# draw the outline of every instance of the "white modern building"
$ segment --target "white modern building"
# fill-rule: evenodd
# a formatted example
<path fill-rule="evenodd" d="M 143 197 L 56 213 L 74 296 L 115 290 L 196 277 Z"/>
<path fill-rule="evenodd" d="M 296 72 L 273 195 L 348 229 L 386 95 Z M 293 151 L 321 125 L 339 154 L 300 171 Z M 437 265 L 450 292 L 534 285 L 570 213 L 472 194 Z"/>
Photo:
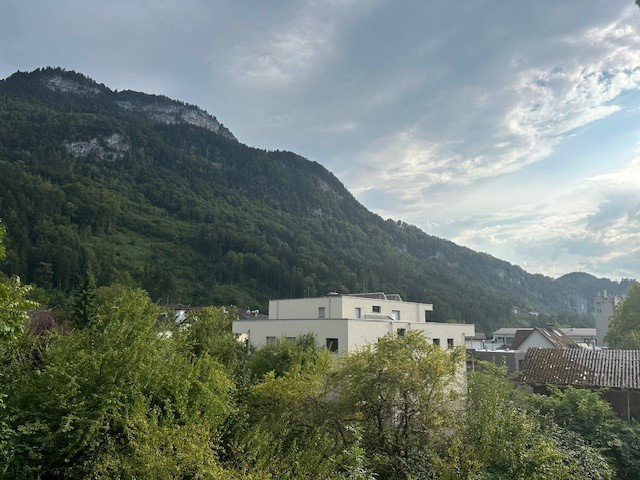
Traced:
<path fill-rule="evenodd" d="M 412 330 L 420 330 L 436 344 L 445 349 L 465 345 L 465 337 L 475 335 L 475 326 L 471 324 L 443 323 L 428 322 L 428 313 L 433 311 L 433 305 L 403 301 L 399 295 L 378 292 L 358 294 L 330 294 L 324 297 L 274 300 L 269 301 L 269 314 L 267 319 L 255 318 L 239 319 L 233 322 L 233 331 L 236 335 L 245 337 L 251 346 L 260 347 L 271 343 L 282 337 L 292 339 L 304 334 L 315 334 L 318 343 L 337 353 L 345 353 L 357 350 L 368 344 L 376 343 L 377 339 L 391 333 L 403 335 Z"/>
<path fill-rule="evenodd" d="M 600 293 L 595 297 L 594 304 L 594 313 L 596 321 L 597 340 L 598 346 L 605 346 L 604 339 L 608 329 L 610 319 L 614 314 L 616 307 L 622 302 L 622 298 L 618 296 L 608 294 L 606 290 L 602 293 Z"/>

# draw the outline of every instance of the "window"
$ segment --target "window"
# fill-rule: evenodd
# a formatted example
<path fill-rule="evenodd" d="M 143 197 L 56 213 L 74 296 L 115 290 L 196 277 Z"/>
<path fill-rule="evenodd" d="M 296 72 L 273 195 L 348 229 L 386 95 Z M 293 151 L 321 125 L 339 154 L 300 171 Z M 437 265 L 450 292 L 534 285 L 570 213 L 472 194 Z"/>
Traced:
<path fill-rule="evenodd" d="M 286 339 L 287 343 L 294 344 L 296 341 L 296 337 L 286 337 Z"/>
<path fill-rule="evenodd" d="M 438 338 L 433 338 L 433 344 L 437 346 L 440 346 L 440 339 Z"/>
<path fill-rule="evenodd" d="M 276 342 L 276 337 L 272 336 L 267 336 L 266 339 L 266 344 L 267 346 L 274 345 Z"/>
<path fill-rule="evenodd" d="M 397 331 L 397 335 L 400 337 L 404 337 L 406 334 L 406 329 L 404 328 L 398 328 Z"/>
<path fill-rule="evenodd" d="M 327 338 L 326 341 L 326 346 L 329 351 L 333 353 L 337 353 L 338 351 L 338 339 L 336 338 Z"/>
<path fill-rule="evenodd" d="M 449 348 L 449 349 L 454 347 L 454 339 L 452 338 L 448 338 L 447 341 L 447 348 Z"/>
<path fill-rule="evenodd" d="M 392 312 L 391 316 L 394 321 L 399 321 L 400 319 L 400 311 L 398 310 L 392 310 Z"/>
<path fill-rule="evenodd" d="M 381 313 L 381 307 L 379 306 L 374 305 L 372 308 L 372 312 L 375 313 Z"/>
<path fill-rule="evenodd" d="M 318 310 L 318 318 L 325 318 L 325 307 L 319 307 Z"/>
<path fill-rule="evenodd" d="M 360 319 L 361 317 L 361 309 L 360 307 L 356 307 L 355 310 L 355 318 Z"/>

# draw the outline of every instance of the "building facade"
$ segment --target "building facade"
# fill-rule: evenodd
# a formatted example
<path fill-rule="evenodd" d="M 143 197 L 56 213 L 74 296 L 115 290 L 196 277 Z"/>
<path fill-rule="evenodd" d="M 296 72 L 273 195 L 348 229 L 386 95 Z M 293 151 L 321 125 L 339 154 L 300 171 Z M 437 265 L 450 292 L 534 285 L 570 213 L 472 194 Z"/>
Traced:
<path fill-rule="evenodd" d="M 403 301 L 398 294 L 386 295 L 381 292 L 373 293 L 340 295 L 332 294 L 325 297 L 271 300 L 269 304 L 269 315 L 267 319 L 253 318 L 239 319 L 233 323 L 233 333 L 245 337 L 251 347 L 260 347 L 275 342 L 279 337 L 292 339 L 305 334 L 313 334 L 319 344 L 325 346 L 334 353 L 345 353 L 355 351 L 369 344 L 375 343 L 377 339 L 391 333 L 402 335 L 414 330 L 422 331 L 434 343 L 444 349 L 465 346 L 465 337 L 475 335 L 475 326 L 470 324 L 438 323 L 428 321 L 429 312 L 433 311 L 433 305 L 428 304 Z"/>
<path fill-rule="evenodd" d="M 604 292 L 597 295 L 594 300 L 594 313 L 596 321 L 597 344 L 600 346 L 605 346 L 605 338 L 611 317 L 613 316 L 618 305 L 622 300 L 621 296 L 609 295 L 606 290 Z"/>

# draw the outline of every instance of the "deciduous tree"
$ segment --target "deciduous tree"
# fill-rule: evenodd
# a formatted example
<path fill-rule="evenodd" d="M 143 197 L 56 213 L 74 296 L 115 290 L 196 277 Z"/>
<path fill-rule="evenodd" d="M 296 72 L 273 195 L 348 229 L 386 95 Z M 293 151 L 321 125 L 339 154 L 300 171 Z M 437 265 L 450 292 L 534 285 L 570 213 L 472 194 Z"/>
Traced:
<path fill-rule="evenodd" d="M 606 343 L 612 348 L 621 349 L 640 349 L 640 283 L 635 283 L 629 288 L 626 299 L 619 305 L 610 321 L 610 325 L 605 338 Z"/>

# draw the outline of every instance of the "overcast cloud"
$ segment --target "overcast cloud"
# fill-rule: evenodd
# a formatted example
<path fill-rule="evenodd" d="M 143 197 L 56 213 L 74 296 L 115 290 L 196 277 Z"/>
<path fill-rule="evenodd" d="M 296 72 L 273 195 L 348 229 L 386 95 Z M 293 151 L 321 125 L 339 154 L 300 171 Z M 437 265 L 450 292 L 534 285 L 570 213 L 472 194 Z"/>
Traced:
<path fill-rule="evenodd" d="M 386 217 L 405 220 L 431 233 L 523 266 L 527 270 L 555 276 L 577 269 L 611 277 L 640 277 L 640 11 L 631 0 L 452 1 L 315 0 L 280 2 L 249 2 L 190 0 L 121 1 L 55 0 L 4 0 L 0 5 L 0 76 L 49 65 L 77 70 L 113 88 L 127 88 L 165 95 L 199 105 L 213 113 L 244 143 L 268 149 L 288 149 L 319 162 L 334 172 L 364 205 Z"/>

